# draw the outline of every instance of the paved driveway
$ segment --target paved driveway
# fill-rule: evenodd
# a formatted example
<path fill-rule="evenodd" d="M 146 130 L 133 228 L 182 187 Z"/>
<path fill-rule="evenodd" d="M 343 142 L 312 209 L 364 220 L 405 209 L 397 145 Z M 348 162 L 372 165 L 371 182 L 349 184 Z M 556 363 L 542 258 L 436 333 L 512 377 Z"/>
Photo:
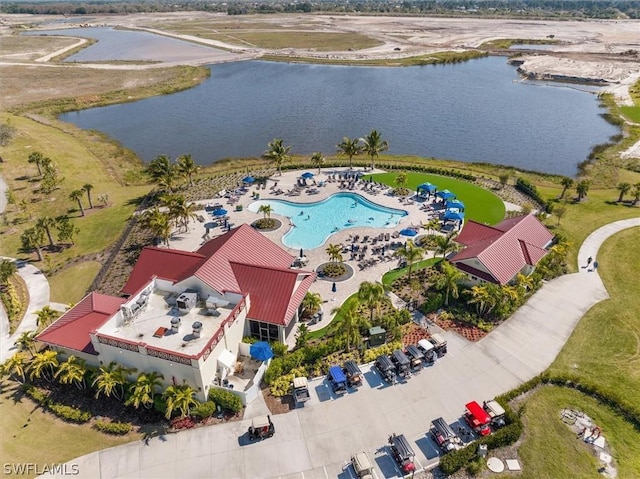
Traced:
<path fill-rule="evenodd" d="M 444 333 L 450 346 L 447 356 L 405 381 L 393 386 L 385 386 L 376 373 L 365 366 L 366 384 L 356 392 L 336 398 L 322 379 L 311 381 L 312 399 L 303 407 L 273 418 L 276 429 L 275 437 L 249 445 L 244 436 L 250 421 L 246 420 L 154 438 L 148 444 L 137 442 L 93 453 L 70 462 L 79 465 L 80 478 L 198 478 L 202 477 L 229 478 L 350 478 L 353 472 L 344 468 L 352 452 L 365 449 L 375 461 L 378 478 L 399 477 L 400 473 L 386 450 L 387 437 L 393 432 L 405 434 L 415 452 L 418 468 L 434 466 L 438 460 L 437 450 L 426 434 L 431 420 L 441 416 L 451 423 L 457 421 L 464 409 L 464 404 L 471 400 L 482 401 L 508 391 L 545 370 L 552 362 L 579 320 L 592 305 L 609 297 L 597 273 L 583 271 L 548 282 L 511 318 L 478 343 L 469 343 L 452 333 Z M 588 237 L 580 251 L 579 258 L 596 255 L 600 244 L 607 236 L 625 228 L 640 225 L 638 218 L 612 223 Z"/>

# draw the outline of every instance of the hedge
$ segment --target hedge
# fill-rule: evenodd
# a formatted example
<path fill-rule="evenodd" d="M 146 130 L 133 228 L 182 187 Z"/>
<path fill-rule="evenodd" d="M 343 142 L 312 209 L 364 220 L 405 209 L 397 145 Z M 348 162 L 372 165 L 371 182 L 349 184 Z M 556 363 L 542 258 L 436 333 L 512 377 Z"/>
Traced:
<path fill-rule="evenodd" d="M 237 413 L 243 409 L 243 405 L 241 400 L 239 397 L 232 393 L 223 389 L 213 388 L 209 390 L 209 400 L 214 402 L 217 405 L 224 409 Z"/>
<path fill-rule="evenodd" d="M 199 403 L 191 412 L 192 415 L 199 418 L 204 419 L 208 418 L 212 416 L 216 413 L 216 403 L 210 400 L 203 403 Z"/>
<path fill-rule="evenodd" d="M 71 422 L 80 424 L 88 422 L 92 416 L 90 412 L 85 411 L 69 406 L 51 401 L 46 393 L 33 386 L 29 386 L 25 388 L 26 394 L 43 407 L 62 419 Z"/>
<path fill-rule="evenodd" d="M 118 422 L 110 422 L 108 421 L 98 420 L 94 423 L 93 427 L 97 430 L 104 433 L 115 435 L 125 435 L 129 433 L 133 428 L 130 423 Z"/>
<path fill-rule="evenodd" d="M 535 185 L 521 177 L 517 177 L 515 185 L 516 189 L 527 195 L 537 203 L 543 207 L 546 207 L 546 202 L 539 193 Z"/>

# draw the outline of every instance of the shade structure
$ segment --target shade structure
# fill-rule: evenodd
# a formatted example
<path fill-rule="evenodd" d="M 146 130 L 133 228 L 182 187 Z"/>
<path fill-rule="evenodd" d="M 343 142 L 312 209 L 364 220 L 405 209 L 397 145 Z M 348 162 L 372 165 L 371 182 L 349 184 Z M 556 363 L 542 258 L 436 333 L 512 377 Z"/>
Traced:
<path fill-rule="evenodd" d="M 457 197 L 456 196 L 456 195 L 451 192 L 450 191 L 445 189 L 446 190 L 442 190 L 436 193 L 436 197 L 437 196 L 445 200 L 446 200 Z"/>
<path fill-rule="evenodd" d="M 215 216 L 223 216 L 227 214 L 227 210 L 223 208 L 217 208 L 211 213 Z"/>
<path fill-rule="evenodd" d="M 404 236 L 408 236 L 412 237 L 417 235 L 417 231 L 414 229 L 407 228 L 400 231 L 400 234 Z"/>
<path fill-rule="evenodd" d="M 243 184 L 244 183 L 251 183 L 255 182 L 255 178 L 252 176 L 247 176 L 242 179 Z"/>
<path fill-rule="evenodd" d="M 428 191 L 426 192 L 433 193 L 437 189 L 436 185 L 434 185 L 428 182 L 421 184 L 417 187 L 417 192 L 424 191 Z"/>
<path fill-rule="evenodd" d="M 254 358 L 261 361 L 266 361 L 274 356 L 273 352 L 270 345 L 266 342 L 262 341 L 258 341 L 250 346 L 250 355 Z"/>
<path fill-rule="evenodd" d="M 444 219 L 447 220 L 451 220 L 460 221 L 464 220 L 464 213 L 460 212 L 452 211 L 446 211 L 444 215 Z"/>
<path fill-rule="evenodd" d="M 314 174 L 310 172 L 306 172 L 302 174 L 301 177 L 305 179 L 309 179 L 314 177 Z"/>
<path fill-rule="evenodd" d="M 465 207 L 464 203 L 458 200 L 455 200 L 451 201 L 447 201 L 446 205 L 448 209 L 452 208 L 453 209 L 457 209 L 462 211 L 466 208 Z"/>

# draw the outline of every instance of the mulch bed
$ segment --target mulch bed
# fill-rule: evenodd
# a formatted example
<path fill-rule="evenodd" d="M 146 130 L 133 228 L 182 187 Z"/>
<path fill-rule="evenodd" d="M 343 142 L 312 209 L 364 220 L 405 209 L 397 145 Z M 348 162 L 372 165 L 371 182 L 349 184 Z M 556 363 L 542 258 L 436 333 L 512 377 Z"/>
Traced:
<path fill-rule="evenodd" d="M 437 325 L 447 331 L 454 331 L 469 341 L 475 342 L 481 339 L 488 334 L 488 333 L 472 325 L 459 321 L 453 320 L 446 320 L 435 318 L 434 320 Z"/>
<path fill-rule="evenodd" d="M 292 395 L 287 395 L 283 397 L 275 397 L 271 395 L 270 388 L 264 385 L 262 387 L 262 393 L 266 404 L 271 414 L 283 414 L 295 409 L 294 399 Z"/>
<path fill-rule="evenodd" d="M 430 335 L 427 330 L 421 327 L 414 323 L 409 323 L 411 324 L 406 325 L 406 330 L 403 329 L 402 342 L 405 347 L 412 344 L 414 345 L 418 343 L 419 340 L 424 339 L 428 339 Z"/>

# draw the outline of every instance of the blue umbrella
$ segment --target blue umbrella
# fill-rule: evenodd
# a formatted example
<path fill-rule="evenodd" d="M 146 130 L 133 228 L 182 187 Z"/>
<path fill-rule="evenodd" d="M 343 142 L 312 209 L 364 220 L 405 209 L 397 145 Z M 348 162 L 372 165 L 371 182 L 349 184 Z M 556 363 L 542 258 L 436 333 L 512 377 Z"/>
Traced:
<path fill-rule="evenodd" d="M 420 190 L 424 190 L 430 193 L 434 192 L 437 188 L 436 186 L 428 182 L 421 184 L 417 187 L 418 193 Z"/>
<path fill-rule="evenodd" d="M 417 235 L 417 231 L 415 229 L 411 229 L 407 228 L 400 231 L 400 234 L 406 236 L 410 236 L 412 237 Z"/>
<path fill-rule="evenodd" d="M 262 341 L 258 341 L 250 346 L 250 355 L 254 358 L 261 361 L 266 361 L 274 356 L 274 354 L 269 343 Z"/>
<path fill-rule="evenodd" d="M 455 198 L 455 194 L 454 194 L 448 190 L 442 190 L 438 192 L 435 195 L 445 200 L 447 200 L 451 198 Z"/>
<path fill-rule="evenodd" d="M 244 177 L 242 180 L 243 183 L 251 183 L 255 182 L 255 178 L 251 176 L 246 176 L 248 177 Z"/>
<path fill-rule="evenodd" d="M 305 179 L 310 179 L 314 177 L 314 174 L 310 172 L 306 172 L 302 174 L 301 177 Z"/>
<path fill-rule="evenodd" d="M 464 203 L 458 200 L 453 200 L 455 201 L 447 201 L 446 205 L 448 209 L 449 208 L 452 208 L 462 210 L 466 209 Z"/>
<path fill-rule="evenodd" d="M 445 211 L 444 219 L 447 220 L 451 220 L 462 221 L 464 218 L 464 213 L 451 211 L 447 211 L 446 213 Z"/>
<path fill-rule="evenodd" d="M 223 216 L 227 214 L 227 210 L 226 210 L 223 208 L 217 208 L 211 213 L 215 216 Z"/>

